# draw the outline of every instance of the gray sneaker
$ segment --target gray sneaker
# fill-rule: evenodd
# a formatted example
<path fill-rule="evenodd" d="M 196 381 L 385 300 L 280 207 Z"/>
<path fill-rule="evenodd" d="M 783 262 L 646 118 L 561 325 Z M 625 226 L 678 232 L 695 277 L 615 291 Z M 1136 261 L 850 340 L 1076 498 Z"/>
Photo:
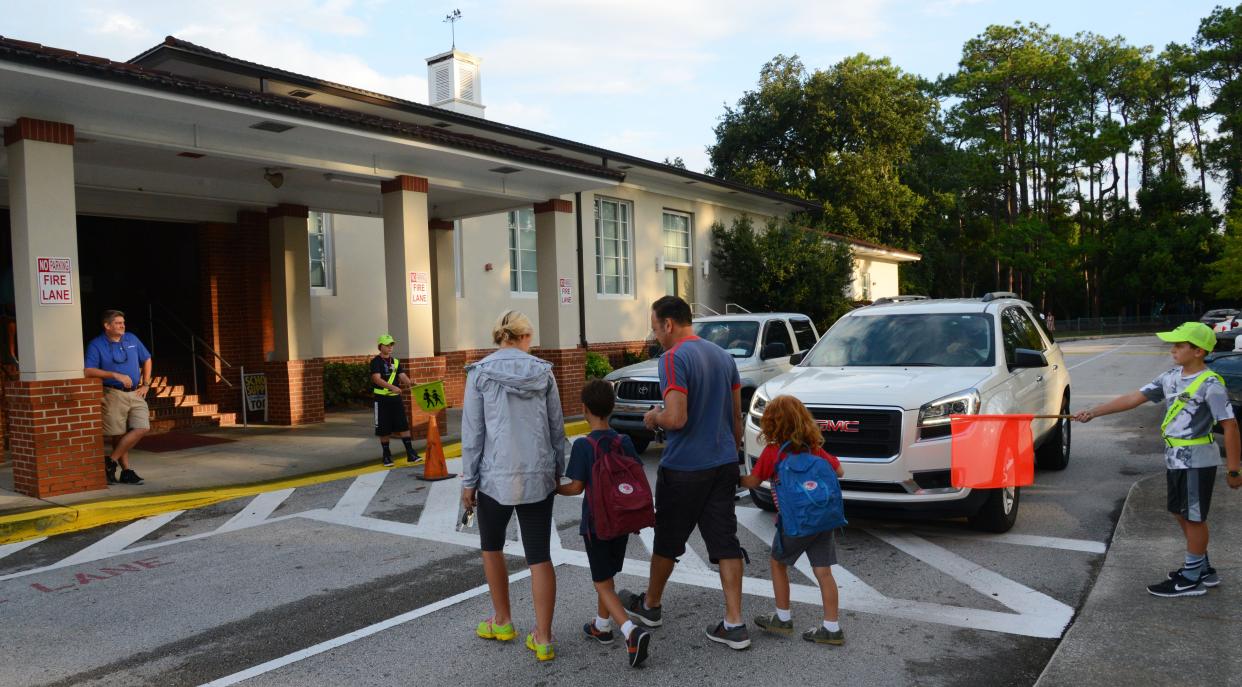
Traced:
<path fill-rule="evenodd" d="M 618 592 L 618 596 L 623 606 L 630 615 L 649 627 L 657 627 L 662 625 L 662 607 L 645 608 L 645 593 L 637 594 L 624 589 Z"/>
<path fill-rule="evenodd" d="M 772 613 L 754 617 L 754 623 L 760 628 L 768 632 L 789 636 L 793 633 L 793 625 L 792 620 L 786 621 L 781 621 L 776 613 Z"/>
<path fill-rule="evenodd" d="M 747 628 L 744 624 L 739 627 L 731 629 L 726 629 L 722 620 L 714 626 L 708 626 L 705 633 L 710 640 L 727 645 L 730 649 L 741 650 L 748 648 L 751 644 Z"/>
<path fill-rule="evenodd" d="M 803 640 L 819 644 L 825 644 L 839 646 L 844 645 L 844 635 L 843 630 L 829 631 L 821 624 L 813 628 L 808 630 L 802 634 Z"/>

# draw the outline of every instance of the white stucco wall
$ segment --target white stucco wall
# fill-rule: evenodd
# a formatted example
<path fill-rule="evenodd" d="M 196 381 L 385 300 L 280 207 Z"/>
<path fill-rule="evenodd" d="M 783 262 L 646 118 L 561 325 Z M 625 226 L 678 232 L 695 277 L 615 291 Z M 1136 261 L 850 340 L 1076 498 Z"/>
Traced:
<path fill-rule="evenodd" d="M 380 219 L 334 214 L 332 222 L 332 244 L 334 268 L 334 289 L 332 294 L 312 293 L 312 313 L 314 329 L 322 335 L 322 355 L 329 357 L 368 354 L 376 349 L 376 337 L 386 331 L 387 308 L 384 288 L 383 225 Z"/>
<path fill-rule="evenodd" d="M 851 297 L 857 299 L 864 299 L 863 285 L 864 275 L 870 275 L 871 285 L 870 300 L 899 295 L 898 263 L 881 259 L 866 257 L 855 257 Z"/>

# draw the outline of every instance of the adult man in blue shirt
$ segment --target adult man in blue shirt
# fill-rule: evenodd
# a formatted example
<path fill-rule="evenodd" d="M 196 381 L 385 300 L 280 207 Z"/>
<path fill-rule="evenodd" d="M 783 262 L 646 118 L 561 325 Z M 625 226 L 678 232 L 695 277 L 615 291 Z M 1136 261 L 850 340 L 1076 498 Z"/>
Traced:
<path fill-rule="evenodd" d="M 643 595 L 625 591 L 619 595 L 628 612 L 650 628 L 662 624 L 661 597 L 678 557 L 683 556 L 689 536 L 697 526 L 713 563 L 717 563 L 726 604 L 724 620 L 707 627 L 707 638 L 735 649 L 746 649 L 751 643 L 741 612 L 742 560 L 744 555 L 738 539 L 734 499 L 739 478 L 738 451 L 742 439 L 740 377 L 732 357 L 720 347 L 694 335 L 690 306 L 680 298 L 667 296 L 653 302 L 651 316 L 652 331 L 666 351 L 659 360 L 659 377 L 665 407 L 651 410 L 643 419 L 650 429 L 664 429 L 667 435 L 656 483 L 656 523 L 648 586 Z"/>
<path fill-rule="evenodd" d="M 110 457 L 104 457 L 108 483 L 141 484 L 143 480 L 130 468 L 128 452 L 150 429 L 150 412 L 145 398 L 151 387 L 152 362 L 150 353 L 135 335 L 127 333 L 124 313 L 117 310 L 105 310 L 102 316 L 103 333 L 87 344 L 85 356 L 85 377 L 102 379 L 104 392 L 102 407 L 104 436 L 111 437 L 113 449 Z M 116 474 L 118 465 L 122 470 L 118 481 Z"/>

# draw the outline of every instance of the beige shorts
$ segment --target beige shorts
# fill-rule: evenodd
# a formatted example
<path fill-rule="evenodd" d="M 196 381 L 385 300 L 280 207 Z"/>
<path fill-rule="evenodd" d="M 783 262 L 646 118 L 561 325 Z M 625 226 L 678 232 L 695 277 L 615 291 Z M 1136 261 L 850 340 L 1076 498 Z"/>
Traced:
<path fill-rule="evenodd" d="M 102 404 L 103 432 L 105 436 L 123 435 L 130 429 L 150 429 L 150 412 L 146 400 L 135 393 L 105 386 Z"/>

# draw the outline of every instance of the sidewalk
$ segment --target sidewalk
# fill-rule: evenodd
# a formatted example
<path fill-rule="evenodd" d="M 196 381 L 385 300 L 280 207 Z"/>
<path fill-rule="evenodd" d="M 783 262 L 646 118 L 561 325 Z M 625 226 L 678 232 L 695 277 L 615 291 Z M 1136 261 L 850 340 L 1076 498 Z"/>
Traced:
<path fill-rule="evenodd" d="M 1130 489 L 1105 562 L 1084 606 L 1039 679 L 1036 687 L 1115 683 L 1135 687 L 1150 685 L 1216 685 L 1239 684 L 1242 661 L 1238 639 L 1242 634 L 1242 514 L 1242 492 L 1229 489 L 1220 470 L 1208 520 L 1211 525 L 1210 555 L 1222 581 L 1204 596 L 1168 599 L 1151 596 L 1144 587 L 1161 580 L 1166 572 L 1180 566 L 1185 542 L 1173 518 L 1166 512 L 1164 475 L 1142 479 Z"/>

